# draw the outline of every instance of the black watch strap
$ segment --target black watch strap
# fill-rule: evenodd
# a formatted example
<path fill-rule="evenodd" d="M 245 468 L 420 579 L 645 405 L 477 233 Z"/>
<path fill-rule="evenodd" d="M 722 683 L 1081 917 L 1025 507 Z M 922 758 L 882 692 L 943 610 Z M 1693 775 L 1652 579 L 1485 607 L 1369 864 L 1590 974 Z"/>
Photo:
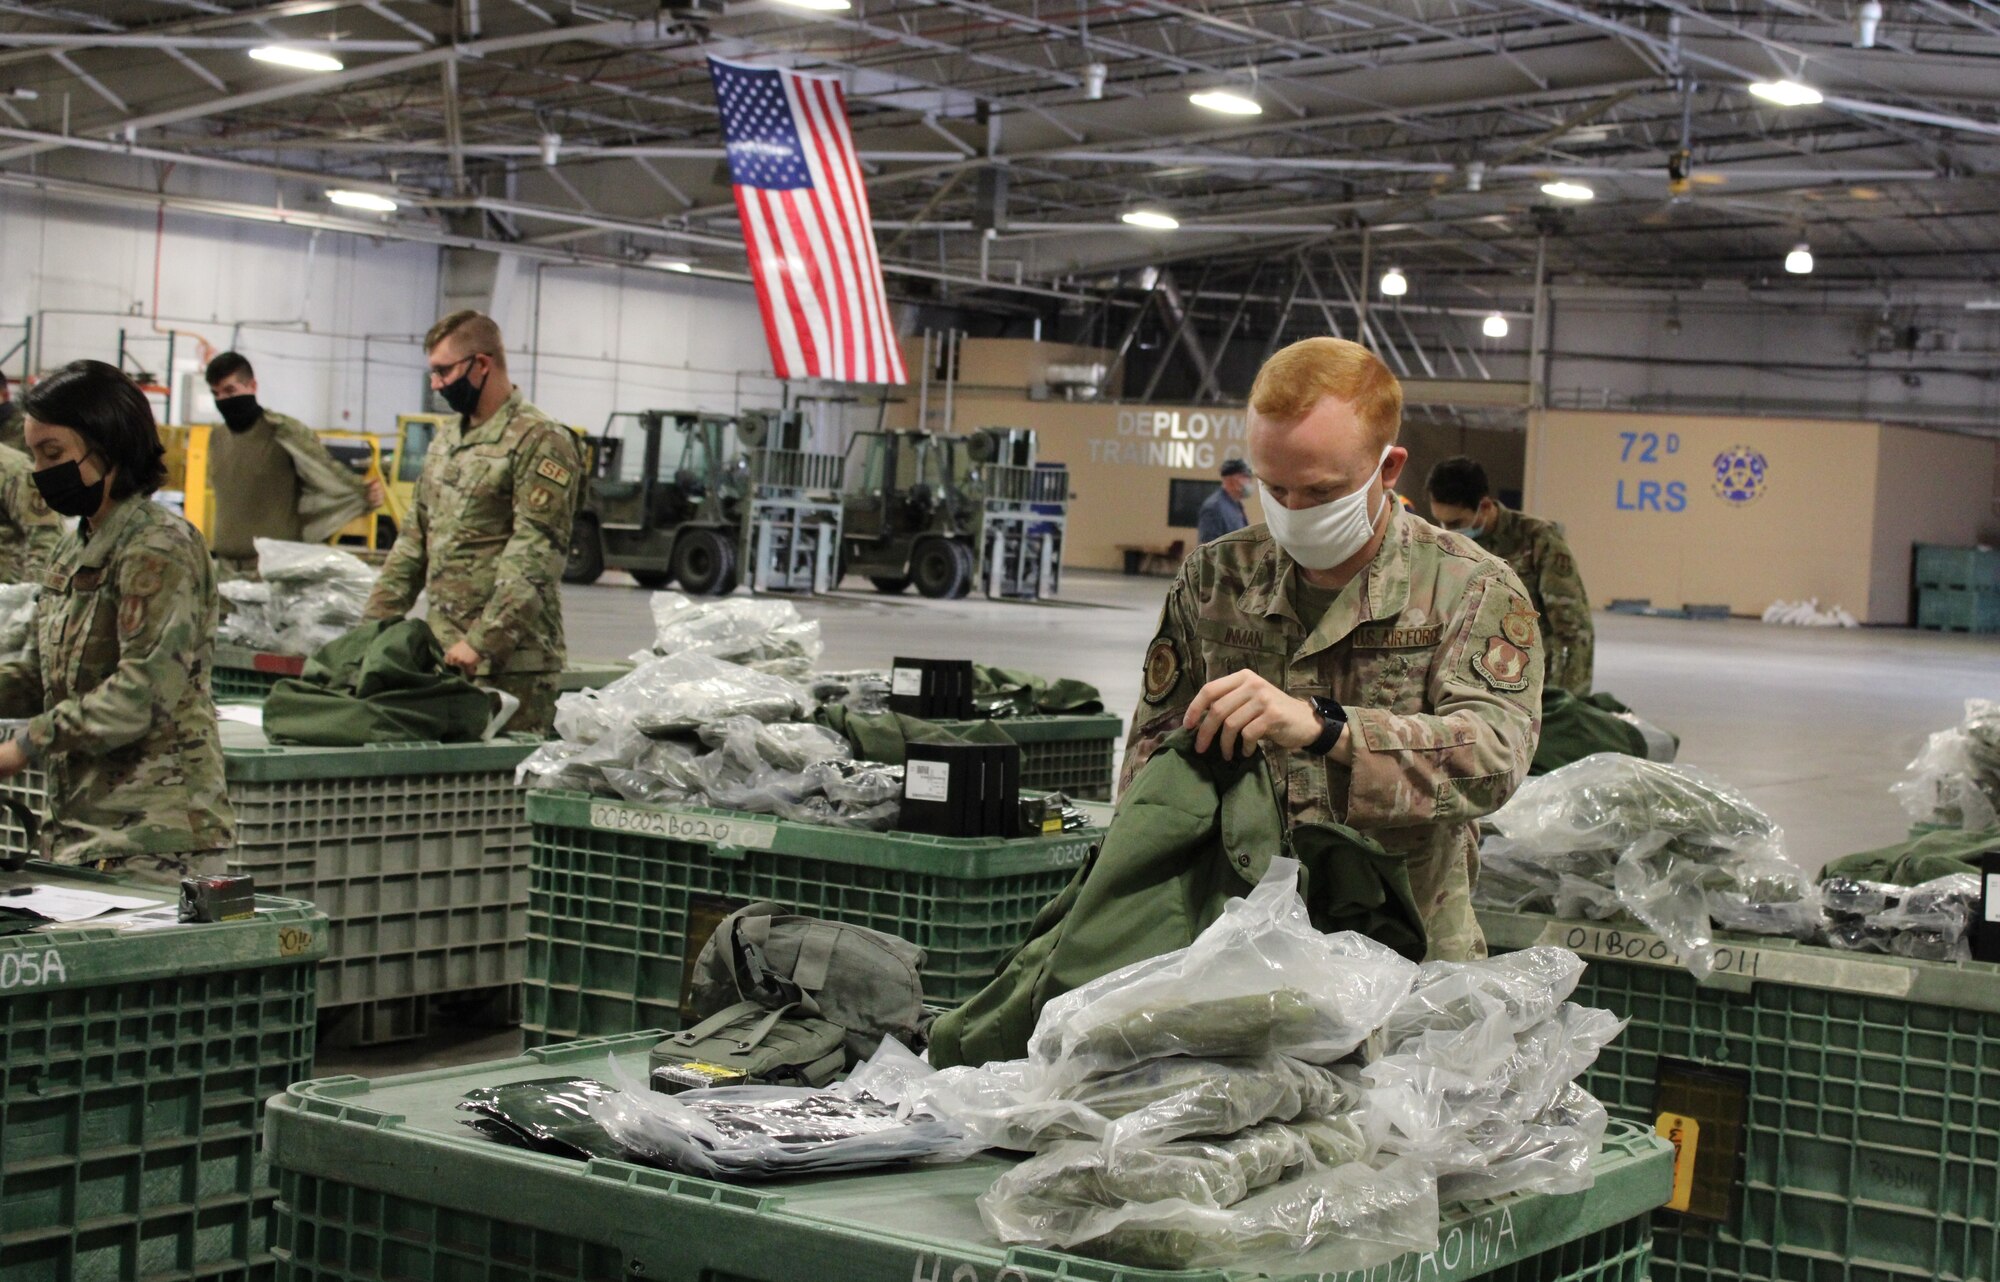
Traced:
<path fill-rule="evenodd" d="M 1334 700 L 1315 696 L 1309 700 L 1322 721 L 1322 732 L 1305 750 L 1311 754 L 1321 756 L 1329 755 L 1337 743 L 1347 723 L 1347 716 L 1344 707 Z"/>

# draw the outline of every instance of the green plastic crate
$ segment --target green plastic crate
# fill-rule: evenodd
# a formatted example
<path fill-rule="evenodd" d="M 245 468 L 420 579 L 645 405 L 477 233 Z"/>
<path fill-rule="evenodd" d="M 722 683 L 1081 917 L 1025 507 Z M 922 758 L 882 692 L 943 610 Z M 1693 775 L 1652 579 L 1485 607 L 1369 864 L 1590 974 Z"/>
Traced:
<path fill-rule="evenodd" d="M 0 1282 L 130 1282 L 270 1276 L 269 1227 L 275 1192 L 258 1146 L 264 1100 L 312 1072 L 315 1022 L 313 964 L 327 949 L 326 919 L 309 904 L 260 896 L 253 920 L 138 931 L 84 923 L 0 937 Z M 174 892 L 37 862 L 17 873 L 0 873 L 0 887 L 52 883 L 174 902 Z"/>
<path fill-rule="evenodd" d="M 612 1161 L 577 1162 L 485 1141 L 468 1130 L 454 1106 L 468 1089 L 553 1076 L 598 1074 L 610 1052 L 638 1073 L 659 1032 L 545 1048 L 507 1061 L 370 1082 L 350 1076 L 294 1086 L 268 1109 L 267 1148 L 280 1183 L 278 1246 L 281 1279 L 352 1282 L 439 1278 L 462 1282 L 580 1282 L 584 1279 L 644 1279 L 648 1282 L 827 1282 L 831 1279 L 936 1282 L 1225 1282 L 1248 1272 L 1135 1270 L 1048 1251 L 1004 1247 L 987 1234 L 973 1202 L 1010 1163 L 992 1154 L 951 1166 L 798 1179 L 760 1187 L 730 1185 Z M 1670 1194 L 1672 1148 L 1641 1128 L 1614 1125 L 1588 1192 L 1564 1196 L 1521 1196 L 1448 1209 L 1434 1255 L 1408 1256 L 1363 1274 L 1316 1274 L 1317 1282 L 1452 1282 L 1476 1276 L 1513 1282 L 1645 1282 L 1647 1214 Z"/>
<path fill-rule="evenodd" d="M 1042 791 L 1059 791 L 1078 800 L 1110 801 L 1115 780 L 1113 765 L 1115 748 L 1124 733 L 1121 718 L 1108 714 L 1034 716 L 996 719 L 991 722 L 1021 746 L 1021 786 Z M 961 733 L 982 723 L 969 721 L 946 721 L 937 723 L 945 729 Z"/>
<path fill-rule="evenodd" d="M 300 675 L 305 661 L 303 656 L 260 652 L 237 646 L 217 644 L 215 650 L 212 684 L 214 697 L 219 700 L 235 698 L 262 700 L 280 678 Z M 560 690 L 567 692 L 599 688 L 631 671 L 632 664 L 576 661 L 562 673 Z"/>
<path fill-rule="evenodd" d="M 1918 590 L 1918 625 L 1920 629 L 1986 634 L 2000 631 L 2000 589 L 1929 587 Z"/>
<path fill-rule="evenodd" d="M 1550 941 L 1577 949 L 1591 962 L 1575 1000 L 1611 1010 L 1633 1021 L 1583 1079 L 1615 1116 L 1652 1122 L 1662 1061 L 1726 1071 L 1745 1094 L 1745 1139 L 1728 1218 L 1719 1223 L 1662 1213 L 1657 1222 L 1653 1276 L 1660 1282 L 1855 1282 L 1915 1278 L 1993 1279 L 2000 1273 L 2000 965 L 1922 962 L 1741 937 L 1725 938 L 1712 982 L 1698 985 L 1653 935 L 1604 923 L 1560 922 L 1539 915 L 1480 912 L 1480 921 L 1496 954 Z"/>
<path fill-rule="evenodd" d="M 905 833 L 869 833 L 696 807 L 651 807 L 560 791 L 529 792 L 526 807 L 533 835 L 529 878 L 524 1028 L 530 1045 L 678 1024 L 684 969 L 721 915 L 750 902 L 770 899 L 803 913 L 858 924 L 900 936 L 926 950 L 923 986 L 931 1004 L 955 1005 L 981 990 L 1007 955 L 1026 938 L 1034 917 L 1065 886 L 1102 835 L 1097 829 L 1026 839 L 953 839 Z"/>
<path fill-rule="evenodd" d="M 1920 544 L 1916 546 L 1915 569 L 1915 585 L 1920 588 L 1984 589 L 1990 591 L 2000 591 L 2000 548 L 1968 547 Z"/>
<path fill-rule="evenodd" d="M 316 903 L 330 918 L 331 950 L 318 978 L 322 1012 L 348 1012 L 336 1033 L 344 1040 L 367 1045 L 419 1036 L 427 1031 L 430 1006 L 441 995 L 484 994 L 511 1012 L 522 977 L 527 905 L 527 821 L 513 771 L 537 744 L 523 735 L 481 744 L 395 744 L 356 748 L 272 747 L 252 728 L 224 723 L 228 792 L 237 817 L 237 844 L 228 857 L 229 870 L 254 876 L 259 889 Z"/>

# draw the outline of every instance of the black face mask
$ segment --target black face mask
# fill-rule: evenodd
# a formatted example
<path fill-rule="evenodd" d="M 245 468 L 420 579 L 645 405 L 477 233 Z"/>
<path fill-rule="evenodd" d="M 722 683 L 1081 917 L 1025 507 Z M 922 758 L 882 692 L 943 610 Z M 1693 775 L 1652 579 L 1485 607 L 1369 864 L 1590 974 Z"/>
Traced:
<path fill-rule="evenodd" d="M 79 461 L 69 461 L 35 471 L 32 476 L 38 492 L 51 509 L 61 516 L 83 518 L 94 515 L 103 504 L 106 481 L 102 478 L 88 484 L 83 481 Z"/>
<path fill-rule="evenodd" d="M 439 390 L 439 394 L 451 410 L 468 419 L 475 412 L 485 385 L 484 379 L 477 387 L 470 381 L 473 362 L 469 361 L 465 372 L 456 379 Z"/>
<path fill-rule="evenodd" d="M 216 399 L 215 404 L 227 427 L 232 433 L 242 433 L 254 426 L 263 417 L 263 410 L 253 393 Z"/>

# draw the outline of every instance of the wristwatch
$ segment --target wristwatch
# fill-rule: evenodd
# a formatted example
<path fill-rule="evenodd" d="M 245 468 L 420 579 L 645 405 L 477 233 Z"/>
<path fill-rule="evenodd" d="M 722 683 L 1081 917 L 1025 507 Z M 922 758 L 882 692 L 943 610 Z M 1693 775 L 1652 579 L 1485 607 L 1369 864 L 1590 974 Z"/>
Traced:
<path fill-rule="evenodd" d="M 1325 756 L 1331 752 L 1339 740 L 1347 722 L 1347 715 L 1343 706 L 1329 698 L 1313 696 L 1309 701 L 1322 721 L 1322 733 L 1304 750 L 1314 755 Z"/>

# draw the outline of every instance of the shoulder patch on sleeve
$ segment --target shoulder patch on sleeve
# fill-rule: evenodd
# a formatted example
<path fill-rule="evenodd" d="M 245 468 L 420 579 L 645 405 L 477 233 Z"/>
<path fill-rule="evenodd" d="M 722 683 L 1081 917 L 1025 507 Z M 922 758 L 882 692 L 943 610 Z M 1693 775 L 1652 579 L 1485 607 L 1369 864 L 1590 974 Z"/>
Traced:
<path fill-rule="evenodd" d="M 1517 693 L 1526 689 L 1530 682 L 1529 668 L 1531 656 L 1527 648 L 1513 644 L 1507 637 L 1497 634 L 1487 639 L 1484 649 L 1472 659 L 1472 668 L 1493 690 L 1504 692 Z"/>
<path fill-rule="evenodd" d="M 1152 643 L 1145 658 L 1143 678 L 1145 700 L 1156 705 L 1163 702 L 1180 682 L 1183 664 L 1178 645 L 1171 637 L 1160 635 Z"/>
<path fill-rule="evenodd" d="M 163 586 L 167 567 L 165 562 L 159 555 L 147 553 L 135 557 L 132 567 L 123 584 L 125 595 L 132 598 L 148 598 L 157 594 Z"/>
<path fill-rule="evenodd" d="M 558 486 L 566 486 L 570 481 L 572 474 L 571 470 L 552 459 L 544 458 L 536 469 L 537 475 Z"/>

